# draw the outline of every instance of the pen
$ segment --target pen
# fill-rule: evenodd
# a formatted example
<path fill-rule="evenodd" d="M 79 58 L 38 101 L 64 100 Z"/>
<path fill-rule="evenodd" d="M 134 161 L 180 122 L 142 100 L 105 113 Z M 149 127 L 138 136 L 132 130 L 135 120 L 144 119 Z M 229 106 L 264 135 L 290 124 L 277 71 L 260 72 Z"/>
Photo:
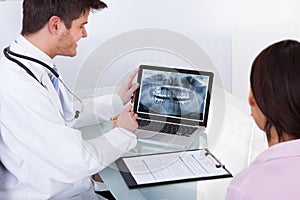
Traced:
<path fill-rule="evenodd" d="M 111 117 L 110 116 L 110 121 L 114 121 L 117 120 L 117 119 L 119 115 L 118 113 L 117 115 L 115 115 Z"/>

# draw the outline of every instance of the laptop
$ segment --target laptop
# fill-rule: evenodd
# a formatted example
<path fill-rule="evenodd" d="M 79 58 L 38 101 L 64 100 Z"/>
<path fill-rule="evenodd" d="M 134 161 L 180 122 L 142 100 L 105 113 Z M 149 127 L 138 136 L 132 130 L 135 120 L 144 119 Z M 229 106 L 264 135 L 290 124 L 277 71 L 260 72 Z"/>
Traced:
<path fill-rule="evenodd" d="M 195 140 L 199 139 L 199 135 L 204 132 L 207 125 L 213 77 L 212 72 L 156 66 L 145 65 L 141 65 L 138 75 L 137 80 L 140 86 L 135 93 L 134 112 L 138 114 L 138 122 L 139 126 L 136 133 L 139 141 L 147 143 L 184 149 L 192 145 Z"/>

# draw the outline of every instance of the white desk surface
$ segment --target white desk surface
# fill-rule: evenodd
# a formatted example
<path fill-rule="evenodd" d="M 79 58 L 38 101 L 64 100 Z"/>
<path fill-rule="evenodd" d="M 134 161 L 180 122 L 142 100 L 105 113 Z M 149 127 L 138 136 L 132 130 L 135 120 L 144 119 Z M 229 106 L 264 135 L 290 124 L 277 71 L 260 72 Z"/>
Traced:
<path fill-rule="evenodd" d="M 264 133 L 257 128 L 250 114 L 250 110 L 248 104 L 235 97 L 231 94 L 217 87 L 213 87 L 212 98 L 209 116 L 209 121 L 207 129 L 207 144 L 200 141 L 200 147 L 206 145 L 209 150 L 214 154 L 216 158 L 220 160 L 233 175 L 239 172 L 247 166 L 262 151 L 267 148 L 267 144 Z M 114 164 L 111 165 L 99 173 L 107 186 L 117 199 L 126 200 L 132 200 L 153 199 L 157 200 L 164 199 L 182 199 L 221 200 L 225 198 L 227 187 L 232 178 L 208 180 L 158 186 L 139 189 L 129 189 Z M 88 139 L 98 135 L 110 128 L 110 123 L 81 128 L 84 138 Z M 79 96 L 86 97 L 105 94 L 112 91 L 112 88 L 94 89 L 91 95 L 91 90 L 78 91 Z M 135 154 L 145 147 L 143 144 L 138 144 L 138 147 L 131 152 Z M 151 147 L 146 145 L 146 150 L 155 152 L 155 147 Z"/>

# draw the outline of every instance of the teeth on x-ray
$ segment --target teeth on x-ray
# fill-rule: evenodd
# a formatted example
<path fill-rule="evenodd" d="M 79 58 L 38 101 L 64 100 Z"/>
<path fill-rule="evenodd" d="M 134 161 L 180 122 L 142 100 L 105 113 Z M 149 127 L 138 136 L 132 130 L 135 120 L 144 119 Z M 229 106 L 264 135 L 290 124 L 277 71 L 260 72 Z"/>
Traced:
<path fill-rule="evenodd" d="M 176 112 L 180 111 L 180 107 L 185 105 L 186 104 L 191 102 L 192 91 L 188 89 L 180 87 L 174 86 L 157 86 L 153 92 L 153 94 L 155 98 L 155 104 L 157 104 L 163 107 L 167 110 L 169 111 L 171 110 Z"/>
<path fill-rule="evenodd" d="M 145 78 L 142 82 L 141 87 L 141 100 L 139 106 L 140 111 L 145 112 L 150 112 L 156 114 L 167 114 L 172 116 L 183 117 L 191 117 L 199 120 L 202 110 L 195 110 L 195 107 L 201 105 L 205 97 L 205 89 L 207 84 L 208 78 L 205 79 L 201 76 L 195 76 L 173 72 L 158 73 L 154 73 L 151 71 L 145 71 Z"/>

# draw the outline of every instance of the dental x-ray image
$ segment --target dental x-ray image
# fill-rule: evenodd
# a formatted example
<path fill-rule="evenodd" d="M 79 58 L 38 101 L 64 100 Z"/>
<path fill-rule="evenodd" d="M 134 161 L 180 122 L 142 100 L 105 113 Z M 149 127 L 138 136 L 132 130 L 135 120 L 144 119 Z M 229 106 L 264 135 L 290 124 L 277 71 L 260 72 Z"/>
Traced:
<path fill-rule="evenodd" d="M 205 110 L 205 106 L 207 94 L 207 89 L 209 81 L 209 77 L 204 75 L 195 75 L 191 74 L 179 73 L 176 71 L 160 71 L 146 70 L 146 68 L 143 72 L 140 89 L 140 97 L 138 107 L 138 113 L 144 113 L 161 116 L 170 116 L 192 120 L 199 121 L 203 121 L 204 114 Z"/>

